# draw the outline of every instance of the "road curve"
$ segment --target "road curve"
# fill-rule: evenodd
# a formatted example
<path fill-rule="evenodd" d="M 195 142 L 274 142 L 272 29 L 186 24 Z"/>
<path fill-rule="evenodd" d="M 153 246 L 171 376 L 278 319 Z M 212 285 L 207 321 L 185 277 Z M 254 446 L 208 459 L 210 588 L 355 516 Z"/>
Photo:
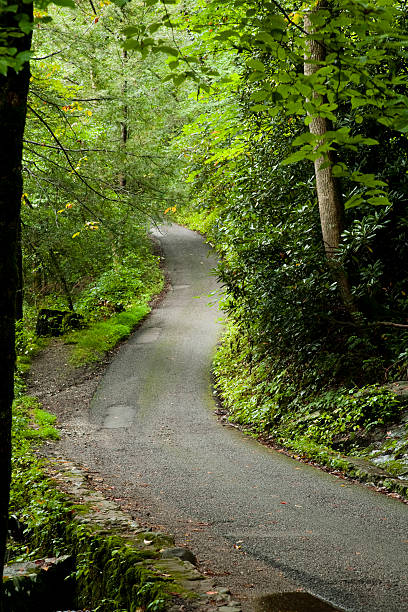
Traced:
<path fill-rule="evenodd" d="M 211 526 L 211 533 L 226 542 L 231 551 L 239 551 L 270 569 L 272 591 L 273 574 L 282 576 L 281 589 L 293 584 L 331 602 L 340 608 L 357 612 L 392 612 L 408 610 L 408 535 L 406 530 L 407 506 L 362 486 L 344 481 L 264 447 L 230 427 L 224 427 L 215 419 L 210 377 L 210 363 L 220 331 L 219 313 L 208 295 L 217 289 L 217 281 L 211 271 L 215 261 L 199 235 L 178 226 L 164 226 L 157 234 L 165 255 L 171 286 L 165 298 L 119 352 L 99 386 L 91 406 L 90 419 L 95 429 L 94 452 L 119 488 L 125 483 L 133 496 L 145 499 L 186 522 Z"/>

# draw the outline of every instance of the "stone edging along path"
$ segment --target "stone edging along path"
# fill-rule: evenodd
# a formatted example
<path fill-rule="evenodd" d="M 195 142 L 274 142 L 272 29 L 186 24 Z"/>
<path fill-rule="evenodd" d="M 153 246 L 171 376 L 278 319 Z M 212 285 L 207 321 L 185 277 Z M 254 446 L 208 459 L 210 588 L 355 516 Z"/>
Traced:
<path fill-rule="evenodd" d="M 72 518 L 72 524 L 67 527 L 67 542 L 71 556 L 50 560 L 28 564 L 14 564 L 5 570 L 5 585 L 11 612 L 27 609 L 27 599 L 24 606 L 19 600 L 19 593 L 25 589 L 26 597 L 32 596 L 36 582 L 35 571 L 47 570 L 54 565 L 62 565 L 67 568 L 67 575 L 77 572 L 77 581 L 72 586 L 76 591 L 76 604 L 94 608 L 105 600 L 104 610 L 127 610 L 131 612 L 141 612 L 150 606 L 152 610 L 212 612 L 241 612 L 241 604 L 233 600 L 228 589 L 215 587 L 214 580 L 204 577 L 195 567 L 196 560 L 192 552 L 185 548 L 175 547 L 173 538 L 161 532 L 147 531 L 119 508 L 117 504 L 89 486 L 86 470 L 67 460 L 55 458 L 49 460 L 47 470 L 50 478 L 75 506 L 76 510 Z M 34 583 L 27 588 L 27 579 L 34 576 Z M 47 588 L 40 584 L 45 598 Z M 78 561 L 82 568 L 78 573 Z"/>

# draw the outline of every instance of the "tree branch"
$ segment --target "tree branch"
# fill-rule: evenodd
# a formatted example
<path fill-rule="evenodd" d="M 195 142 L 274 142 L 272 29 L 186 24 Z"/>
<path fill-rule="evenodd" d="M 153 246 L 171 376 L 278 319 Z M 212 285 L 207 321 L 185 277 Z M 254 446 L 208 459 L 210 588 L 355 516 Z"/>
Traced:
<path fill-rule="evenodd" d="M 408 329 L 408 324 L 404 324 L 391 322 L 385 321 L 378 321 L 374 322 L 370 325 L 377 326 L 389 326 L 399 328 L 403 328 Z"/>
<path fill-rule="evenodd" d="M 80 181 L 84 184 L 94 193 L 103 199 L 117 203 L 117 200 L 106 196 L 94 188 L 78 172 L 72 162 L 67 152 L 62 144 L 51 128 L 41 115 L 36 111 L 29 105 L 27 105 L 30 110 L 40 121 L 46 128 L 50 133 L 55 141 L 63 152 L 74 175 L 78 177 Z"/>

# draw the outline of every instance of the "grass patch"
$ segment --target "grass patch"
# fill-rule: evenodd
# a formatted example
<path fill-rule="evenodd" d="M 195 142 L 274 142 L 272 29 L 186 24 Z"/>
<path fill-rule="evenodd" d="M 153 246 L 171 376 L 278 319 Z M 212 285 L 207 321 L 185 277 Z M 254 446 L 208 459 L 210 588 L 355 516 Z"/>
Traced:
<path fill-rule="evenodd" d="M 127 311 L 116 314 L 107 320 L 94 323 L 89 328 L 71 333 L 66 336 L 66 341 L 75 344 L 70 360 L 72 366 L 79 366 L 98 361 L 120 341 L 128 337 L 137 324 L 150 312 L 150 307 L 146 304 L 139 304 L 129 308 Z"/>

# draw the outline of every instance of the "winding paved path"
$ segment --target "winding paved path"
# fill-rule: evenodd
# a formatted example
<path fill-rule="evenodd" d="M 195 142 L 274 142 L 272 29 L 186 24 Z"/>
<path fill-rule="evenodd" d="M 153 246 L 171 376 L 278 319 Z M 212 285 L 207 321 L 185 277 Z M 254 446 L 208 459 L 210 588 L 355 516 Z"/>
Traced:
<path fill-rule="evenodd" d="M 346 482 L 266 448 L 230 427 L 224 427 L 215 419 L 209 372 L 211 358 L 220 330 L 217 307 L 210 307 L 208 294 L 218 288 L 211 270 L 214 260 L 199 235 L 177 226 L 167 226 L 158 236 L 165 254 L 171 282 L 170 291 L 141 327 L 122 348 L 99 386 L 91 407 L 90 418 L 97 431 L 92 445 L 99 465 L 110 474 L 118 490 L 127 486 L 127 493 L 150 504 L 153 513 L 160 511 L 166 526 L 179 522 L 197 526 L 203 537 L 223 540 L 226 558 L 232 566 L 236 554 L 244 555 L 260 564 L 259 570 L 268 572 L 264 582 L 266 591 L 301 587 L 347 610 L 370 612 L 408 611 L 408 553 L 407 506 L 362 486 Z M 247 604 L 249 611 L 256 604 Z"/>

